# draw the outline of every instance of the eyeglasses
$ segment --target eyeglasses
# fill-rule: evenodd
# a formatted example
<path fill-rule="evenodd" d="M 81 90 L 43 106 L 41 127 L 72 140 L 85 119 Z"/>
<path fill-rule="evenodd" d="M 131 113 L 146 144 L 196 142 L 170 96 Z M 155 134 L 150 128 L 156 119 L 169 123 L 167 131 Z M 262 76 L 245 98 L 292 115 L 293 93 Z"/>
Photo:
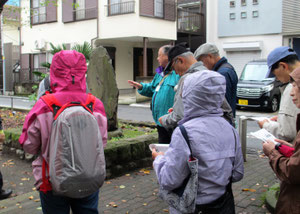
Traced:
<path fill-rule="evenodd" d="M 174 67 L 178 59 L 178 57 L 175 57 L 171 66 L 171 69 L 174 70 L 175 70 Z"/>

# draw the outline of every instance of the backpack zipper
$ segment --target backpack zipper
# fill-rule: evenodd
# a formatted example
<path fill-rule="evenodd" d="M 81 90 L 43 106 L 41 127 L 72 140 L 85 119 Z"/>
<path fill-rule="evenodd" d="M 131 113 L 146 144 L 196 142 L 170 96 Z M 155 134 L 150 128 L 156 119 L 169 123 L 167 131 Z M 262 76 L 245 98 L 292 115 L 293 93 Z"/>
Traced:
<path fill-rule="evenodd" d="M 68 125 L 69 133 L 69 138 L 71 142 L 70 141 L 71 151 L 72 165 L 73 170 L 75 170 L 75 163 L 74 156 L 73 143 L 72 139 L 71 130 L 69 126 Z"/>

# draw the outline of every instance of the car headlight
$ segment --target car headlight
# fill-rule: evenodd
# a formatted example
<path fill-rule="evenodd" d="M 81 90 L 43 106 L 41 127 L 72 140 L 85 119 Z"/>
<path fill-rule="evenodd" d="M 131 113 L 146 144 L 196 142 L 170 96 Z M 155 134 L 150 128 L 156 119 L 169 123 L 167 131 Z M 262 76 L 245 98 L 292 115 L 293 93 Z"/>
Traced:
<path fill-rule="evenodd" d="M 261 88 L 261 92 L 265 93 L 270 91 L 274 88 L 274 84 L 270 84 L 272 85 L 268 85 Z"/>

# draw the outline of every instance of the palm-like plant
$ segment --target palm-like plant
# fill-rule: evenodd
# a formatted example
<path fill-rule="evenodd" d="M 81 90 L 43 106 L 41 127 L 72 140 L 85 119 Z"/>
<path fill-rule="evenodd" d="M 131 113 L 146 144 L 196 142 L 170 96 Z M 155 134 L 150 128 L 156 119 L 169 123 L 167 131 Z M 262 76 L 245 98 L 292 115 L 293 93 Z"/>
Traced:
<path fill-rule="evenodd" d="M 91 44 L 85 41 L 83 45 L 77 44 L 71 48 L 73 49 L 71 50 L 74 50 L 81 53 L 85 56 L 87 64 L 89 62 L 90 58 L 90 57 L 92 50 Z"/>

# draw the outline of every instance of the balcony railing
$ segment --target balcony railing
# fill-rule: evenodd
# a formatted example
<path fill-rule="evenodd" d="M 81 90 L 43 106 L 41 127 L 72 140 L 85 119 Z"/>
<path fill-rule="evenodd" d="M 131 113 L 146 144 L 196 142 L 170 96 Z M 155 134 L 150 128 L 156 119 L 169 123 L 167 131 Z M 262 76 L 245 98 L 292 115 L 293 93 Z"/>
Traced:
<path fill-rule="evenodd" d="M 119 15 L 123 14 L 134 13 L 135 11 L 135 1 L 126 1 L 128 2 L 117 3 L 106 5 L 107 9 L 107 12 L 108 16 Z"/>
<path fill-rule="evenodd" d="M 178 25 L 178 31 L 181 32 L 185 32 L 202 33 L 204 25 L 204 15 L 199 13 L 187 11 L 179 8 L 178 13 L 177 21 Z"/>
<path fill-rule="evenodd" d="M 98 10 L 97 7 L 92 7 L 94 8 L 87 8 L 74 10 L 73 13 L 75 20 L 79 20 L 90 19 L 97 17 Z"/>

